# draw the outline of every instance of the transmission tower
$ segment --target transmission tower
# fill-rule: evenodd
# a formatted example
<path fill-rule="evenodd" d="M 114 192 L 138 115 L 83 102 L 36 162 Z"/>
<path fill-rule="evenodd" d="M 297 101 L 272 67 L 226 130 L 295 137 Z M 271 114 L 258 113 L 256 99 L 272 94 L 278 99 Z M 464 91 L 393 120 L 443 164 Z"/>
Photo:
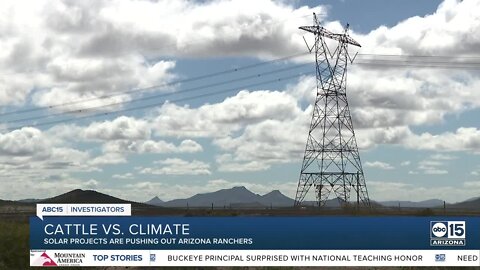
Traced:
<path fill-rule="evenodd" d="M 307 45 L 310 51 L 315 50 L 316 68 L 316 97 L 296 194 L 295 205 L 300 207 L 310 188 L 314 187 L 317 199 L 318 206 L 324 206 L 332 192 L 344 204 L 349 204 L 351 200 L 350 195 L 354 193 L 357 206 L 370 206 L 368 194 L 362 167 L 347 99 L 346 90 L 347 65 L 349 61 L 353 62 L 348 52 L 348 45 L 361 46 L 348 35 L 348 24 L 342 34 L 332 33 L 321 26 L 314 13 L 314 26 L 301 26 L 300 29 L 313 33 L 315 37 L 315 42 L 312 48 Z M 326 38 L 334 40 L 336 44 L 335 50 L 331 51 L 326 43 Z"/>

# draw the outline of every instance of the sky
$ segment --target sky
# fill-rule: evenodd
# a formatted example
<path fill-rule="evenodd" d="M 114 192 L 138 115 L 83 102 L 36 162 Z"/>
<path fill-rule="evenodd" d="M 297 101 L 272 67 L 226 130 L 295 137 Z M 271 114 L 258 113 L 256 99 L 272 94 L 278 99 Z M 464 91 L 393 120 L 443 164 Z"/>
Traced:
<path fill-rule="evenodd" d="M 94 0 L 88 1 L 56 0 L 0 1 L 0 118 L 0 199 L 45 198 L 75 189 L 93 189 L 126 199 L 145 201 L 155 196 L 168 200 L 243 185 L 254 192 L 264 194 L 276 189 L 294 198 L 315 95 L 314 55 L 309 54 L 302 36 L 309 42 L 313 37 L 297 27 L 312 24 L 312 13 L 316 12 L 324 27 L 339 33 L 348 22 L 351 36 L 363 46 L 351 52 L 360 54 L 348 69 L 347 91 L 369 194 L 372 200 L 423 200 L 436 198 L 454 202 L 480 196 L 480 73 L 478 69 L 361 65 L 368 55 L 414 55 L 419 62 L 425 56 L 451 56 L 446 61 L 475 61 L 480 53 L 480 2 L 475 0 L 454 1 L 372 0 L 315 1 L 233 0 L 201 1 Z"/>

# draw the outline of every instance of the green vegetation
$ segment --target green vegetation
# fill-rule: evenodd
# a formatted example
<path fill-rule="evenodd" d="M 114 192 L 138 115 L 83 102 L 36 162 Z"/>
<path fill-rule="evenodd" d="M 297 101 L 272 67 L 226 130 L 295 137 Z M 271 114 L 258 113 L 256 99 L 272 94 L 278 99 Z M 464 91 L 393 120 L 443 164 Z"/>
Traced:
<path fill-rule="evenodd" d="M 27 222 L 9 221 L 0 221 L 0 237 L 1 241 L 0 248 L 0 269 L 27 269 L 29 266 L 29 227 Z"/>

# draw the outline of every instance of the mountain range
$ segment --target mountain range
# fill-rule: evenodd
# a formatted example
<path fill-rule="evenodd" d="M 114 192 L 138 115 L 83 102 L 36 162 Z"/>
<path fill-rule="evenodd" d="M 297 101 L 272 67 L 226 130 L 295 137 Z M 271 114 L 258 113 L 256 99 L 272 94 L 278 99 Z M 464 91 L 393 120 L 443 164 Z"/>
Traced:
<path fill-rule="evenodd" d="M 286 207 L 290 207 L 294 205 L 294 200 L 286 196 L 277 190 L 272 191 L 264 195 L 255 194 L 243 186 L 239 186 L 228 189 L 222 189 L 214 192 L 197 194 L 191 197 L 183 199 L 176 199 L 169 201 L 163 201 L 157 196 L 144 203 L 147 204 L 166 207 L 213 207 L 221 207 L 244 208 Z M 418 202 L 408 201 L 392 201 L 376 202 L 372 201 L 372 203 L 378 206 L 394 207 L 415 208 L 433 208 L 443 206 L 443 201 L 438 199 L 432 199 Z M 326 201 L 325 207 L 340 207 L 343 201 L 337 197 Z M 470 208 L 476 205 L 480 206 L 480 198 L 472 198 L 467 206 Z M 316 205 L 315 201 L 305 201 L 302 205 Z M 458 204 L 449 204 L 449 206 L 454 205 Z"/>
<path fill-rule="evenodd" d="M 10 201 L 0 200 L 0 205 L 7 204 L 55 203 L 130 203 L 134 206 L 144 206 L 181 207 L 211 207 L 220 208 L 218 207 L 247 208 L 290 207 L 294 205 L 294 200 L 284 195 L 278 190 L 274 190 L 264 195 L 260 195 L 252 192 L 242 185 L 228 189 L 222 189 L 214 192 L 197 194 L 191 197 L 183 199 L 176 199 L 168 201 L 163 201 L 157 196 L 144 203 L 139 203 L 121 199 L 102 193 L 92 190 L 86 190 L 76 189 L 57 196 L 45 199 L 29 199 L 14 201 Z M 372 203 L 379 206 L 392 207 L 416 208 L 432 208 L 443 207 L 443 200 L 433 199 L 418 202 L 406 201 L 392 201 L 376 202 L 372 201 Z M 480 197 L 475 197 L 459 203 L 451 204 L 447 204 L 447 208 L 456 209 L 480 209 Z M 326 207 L 341 207 L 342 200 L 334 197 L 326 202 Z M 306 201 L 302 205 L 315 205 L 314 201 Z"/>
<path fill-rule="evenodd" d="M 31 204 L 32 203 L 129 203 L 133 206 L 148 206 L 148 205 L 141 203 L 125 200 L 102 193 L 92 190 L 88 190 L 76 189 L 50 198 L 42 199 L 27 199 L 15 201 L 17 203 Z"/>
<path fill-rule="evenodd" d="M 444 201 L 437 199 L 432 199 L 430 200 L 426 200 L 417 202 L 407 201 L 385 201 L 379 202 L 381 205 L 389 207 L 413 207 L 430 208 L 443 206 Z"/>
<path fill-rule="evenodd" d="M 176 199 L 165 202 L 156 197 L 155 197 L 145 203 L 148 204 L 167 207 L 212 207 L 210 206 L 218 207 L 253 208 L 262 207 L 284 207 L 293 206 L 294 200 L 284 195 L 280 191 L 275 190 L 263 195 L 256 194 L 250 191 L 246 188 L 242 186 L 238 186 L 230 189 L 222 189 L 214 192 L 197 194 L 189 198 L 183 199 Z"/>

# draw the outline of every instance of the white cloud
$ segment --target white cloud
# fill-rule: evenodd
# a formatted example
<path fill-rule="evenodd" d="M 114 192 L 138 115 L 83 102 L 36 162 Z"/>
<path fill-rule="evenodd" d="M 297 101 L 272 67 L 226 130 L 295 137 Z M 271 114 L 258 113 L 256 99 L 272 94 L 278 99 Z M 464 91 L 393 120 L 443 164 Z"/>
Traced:
<path fill-rule="evenodd" d="M 157 161 L 154 163 L 160 165 L 159 167 L 149 168 L 140 168 L 139 170 L 141 174 L 166 175 L 210 175 L 211 173 L 209 164 L 198 160 L 188 161 L 182 159 L 176 158 L 168 158 L 168 159 Z"/>
<path fill-rule="evenodd" d="M 480 85 L 478 74 L 475 70 L 463 69 L 439 69 L 406 67 L 395 67 L 390 60 L 399 60 L 394 57 L 367 56 L 369 53 L 376 54 L 423 55 L 452 56 L 446 60 L 414 57 L 400 59 L 424 64 L 431 60 L 453 62 L 469 62 L 468 58 L 459 58 L 463 56 L 477 56 L 480 39 L 470 33 L 480 31 L 480 21 L 476 13 L 480 8 L 480 2 L 473 0 L 458 1 L 445 0 L 433 14 L 422 17 L 416 16 L 403 21 L 392 27 L 382 26 L 365 35 L 352 33 L 353 37 L 362 45 L 361 54 L 349 70 L 348 79 L 348 91 L 355 127 L 370 130 L 370 133 L 382 133 L 382 131 L 372 131 L 378 128 L 396 131 L 399 137 L 409 136 L 408 140 L 400 140 L 402 144 L 412 148 L 439 151 L 474 151 L 478 146 L 478 129 L 463 127 L 454 132 L 447 132 L 438 135 L 425 132 L 418 137 L 409 130 L 409 126 L 439 124 L 444 122 L 447 115 L 457 115 L 465 111 L 480 107 L 480 94 L 477 90 Z M 371 62 L 371 58 L 387 61 L 387 66 L 370 66 L 361 64 Z M 363 148 L 375 145 L 376 140 L 359 141 Z"/>
<path fill-rule="evenodd" d="M 466 181 L 468 182 L 464 182 L 464 187 L 469 188 L 471 188 L 475 190 L 480 191 L 480 181 Z"/>
<path fill-rule="evenodd" d="M 114 92 L 168 82 L 174 78 L 175 60 L 153 60 L 178 55 L 193 57 L 234 55 L 239 56 L 276 57 L 306 51 L 297 25 L 310 24 L 310 18 L 289 19 L 311 14 L 312 9 L 305 7 L 294 9 L 285 3 L 266 0 L 257 1 L 254 9 L 239 0 L 198 3 L 186 1 L 111 1 L 77 2 L 57 0 L 53 1 L 19 1 L 1 1 L 0 9 L 10 13 L 0 18 L 1 69 L 8 79 L 0 79 L 0 103 L 6 105 L 21 105 L 31 101 L 35 105 L 44 106 L 81 99 L 108 95 Z M 245 90 L 221 102 L 194 107 L 166 103 L 148 119 L 120 117 L 110 121 L 96 122 L 86 127 L 72 126 L 54 127 L 45 132 L 35 129 L 26 128 L 0 135 L 0 170 L 7 176 L 30 177 L 55 170 L 93 170 L 107 164 L 126 163 L 128 154 L 159 153 L 194 153 L 202 151 L 204 147 L 190 138 L 207 137 L 220 149 L 216 162 L 219 171 L 254 171 L 265 170 L 276 164 L 298 161 L 303 153 L 312 108 L 305 106 L 313 103 L 315 78 L 306 77 L 287 87 L 285 92 L 267 90 L 252 92 Z M 480 107 L 480 82 L 477 73 L 467 70 L 368 67 L 364 65 L 353 65 L 349 71 L 348 92 L 358 143 L 362 150 L 382 144 L 393 144 L 416 150 L 443 152 L 462 151 L 480 153 L 480 130 L 474 127 L 463 127 L 437 134 L 431 132 L 413 133 L 411 126 L 443 123 L 447 116 Z M 434 14 L 423 17 L 413 17 L 392 27 L 381 27 L 365 35 L 351 33 L 363 46 L 361 52 L 424 55 L 477 55 L 480 41 L 475 33 L 480 31 L 480 21 L 477 15 L 480 3 L 472 0 L 458 1 L 446 0 Z M 211 174 L 210 165 L 202 162 L 171 159 L 156 168 L 142 168 L 161 174 L 182 174 L 175 165 L 181 164 L 193 167 L 196 174 Z M 437 153 L 421 163 L 410 173 L 444 174 L 447 155 Z M 128 100 L 135 96 L 123 95 L 70 106 L 69 110 Z M 74 148 L 74 140 L 95 144 L 102 143 L 102 153 L 98 156 Z M 183 139 L 175 144 L 159 138 L 169 136 Z M 339 22 L 330 22 L 327 27 L 339 28 Z M 66 187 L 75 182 L 64 181 Z M 357 63 L 368 60 L 358 57 Z"/>
<path fill-rule="evenodd" d="M 376 128 L 358 129 L 357 134 L 360 148 L 370 148 L 380 144 L 391 144 L 400 145 L 406 148 L 418 150 L 427 150 L 441 152 L 451 152 L 462 151 L 474 153 L 478 153 L 480 148 L 480 130 L 473 128 L 460 127 L 454 132 L 449 131 L 438 134 L 434 134 L 427 132 L 419 134 L 413 133 L 408 126 L 400 126 L 398 127 Z M 442 154 L 443 159 L 447 157 L 447 155 Z M 454 156 L 448 155 L 448 158 L 454 158 Z M 441 157 L 439 154 L 437 157 Z"/>
<path fill-rule="evenodd" d="M 400 163 L 400 166 L 409 166 L 411 163 L 411 161 L 404 161 Z"/>
<path fill-rule="evenodd" d="M 411 136 L 406 143 L 407 147 L 415 149 L 429 150 L 440 151 L 467 151 L 471 152 L 478 153 L 480 148 L 480 131 L 476 128 L 467 128 L 461 127 L 456 130 L 456 132 L 447 132 L 440 134 L 436 135 L 426 132 L 421 134 L 417 136 Z"/>
<path fill-rule="evenodd" d="M 135 88 L 162 84 L 176 78 L 172 71 L 175 65 L 174 61 L 155 59 L 178 55 L 194 57 L 203 56 L 247 56 L 272 57 L 290 55 L 305 50 L 298 26 L 310 20 L 304 16 L 311 14 L 314 9 L 306 7 L 295 8 L 283 2 L 268 0 L 255 1 L 255 9 L 241 0 L 227 0 L 208 2 L 174 1 L 92 1 L 82 2 L 62 0 L 49 1 L 39 0 L 34 3 L 24 0 L 14 1 L 1 1 L 0 10 L 7 12 L 0 21 L 2 54 L 0 53 L 2 74 L 8 74 L 8 79 L 1 79 L 0 104 L 24 104 L 35 89 L 32 100 L 36 106 L 48 106 L 106 95 Z M 61 110 L 84 109 L 128 100 L 132 97 L 128 94 L 55 108 Z M 120 106 L 103 107 L 101 110 L 112 110 Z M 316 7 L 316 12 L 325 13 L 324 8 Z"/>
<path fill-rule="evenodd" d="M 42 156 L 47 157 L 51 154 L 50 149 L 51 147 L 48 140 L 42 133 L 39 129 L 32 128 L 27 127 L 4 134 L 0 134 L 0 154 L 10 156 L 23 156 L 38 155 Z"/>
<path fill-rule="evenodd" d="M 458 0 L 447 0 L 442 2 L 436 12 L 432 14 L 421 17 L 416 16 L 407 19 L 390 28 L 383 26 L 361 38 L 363 47 L 374 49 L 378 51 L 399 52 L 416 55 L 420 54 L 446 52 L 454 52 L 459 55 L 476 53 L 476 46 L 480 41 L 477 37 L 470 35 L 471 31 L 480 25 L 480 21 L 476 12 L 480 4 L 474 0 L 456 1 Z"/>
<path fill-rule="evenodd" d="M 203 147 L 198 143 L 195 141 L 187 139 L 188 140 L 183 140 L 178 147 L 178 152 L 183 153 L 192 153 L 199 152 L 203 151 Z"/>
<path fill-rule="evenodd" d="M 106 140 L 113 140 L 130 139 L 137 140 L 146 139 L 150 138 L 150 127 L 145 120 L 140 120 L 130 117 L 122 116 L 112 120 L 114 121 L 95 122 L 89 125 L 84 131 L 84 135 L 87 139 Z"/>
<path fill-rule="evenodd" d="M 111 140 L 113 141 L 108 141 L 103 144 L 103 153 L 115 153 L 124 154 L 135 153 L 139 154 L 150 153 L 194 153 L 203 151 L 202 146 L 196 142 L 192 140 L 183 140 L 178 146 L 172 143 L 161 140 L 156 141 L 152 140 L 140 140 L 136 141 L 128 140 Z"/>
<path fill-rule="evenodd" d="M 8 177 L 8 181 L 1 181 L 2 189 L 0 189 L 0 198 L 5 199 L 13 199 L 13 200 L 30 198 L 41 199 L 52 197 L 76 189 L 98 189 L 101 185 L 99 181 L 95 179 L 84 180 L 76 178 L 69 174 L 61 173 L 59 174 L 34 171 L 27 171 L 22 174 L 1 174 Z"/>
<path fill-rule="evenodd" d="M 218 171 L 227 172 L 243 172 L 260 171 L 268 169 L 270 167 L 268 163 L 257 160 L 243 162 L 241 161 L 234 161 L 231 154 L 224 154 L 217 157 L 216 161 L 218 165 Z"/>
<path fill-rule="evenodd" d="M 166 104 L 158 110 L 158 116 L 152 120 L 159 136 L 191 137 L 202 137 L 213 138 L 214 145 L 218 146 L 222 152 L 217 157 L 218 171 L 257 171 L 270 169 L 271 165 L 291 162 L 301 159 L 305 145 L 307 130 L 311 116 L 312 105 L 302 109 L 302 103 L 307 99 L 311 99 L 312 88 L 311 81 L 309 77 L 299 80 L 297 84 L 289 85 L 286 91 L 282 92 L 277 91 L 241 92 L 235 96 L 218 103 L 204 105 L 197 108 L 183 107 L 172 104 Z M 476 144 L 478 130 L 474 128 L 459 128 L 456 133 L 447 132 L 439 134 L 432 134 L 427 132 L 420 134 L 413 133 L 408 126 L 397 126 L 393 125 L 388 127 L 361 127 L 356 129 L 357 140 L 360 150 L 368 149 L 383 144 L 399 145 L 409 149 L 441 151 L 478 151 Z M 428 170 L 428 173 L 437 174 L 446 173 L 446 170 Z M 433 157 L 446 159 L 448 155 L 442 154 Z M 271 108 L 271 104 L 279 104 Z"/>
<path fill-rule="evenodd" d="M 34 171 L 40 173 L 48 174 L 48 171 L 63 170 L 67 169 L 72 171 L 81 170 L 88 171 L 94 169 L 85 165 L 90 156 L 87 152 L 64 146 L 62 142 L 51 138 L 45 133 L 38 129 L 28 127 L 2 134 L 0 134 L 0 156 L 1 170 L 4 170 L 3 175 L 18 175 L 27 174 Z"/>
<path fill-rule="evenodd" d="M 441 160 L 445 161 L 458 159 L 457 158 L 456 156 L 440 153 L 436 153 L 438 154 L 434 154 L 430 156 L 431 159 L 436 160 Z"/>
<path fill-rule="evenodd" d="M 448 174 L 448 170 L 438 169 L 424 169 L 424 174 L 437 175 Z"/>
<path fill-rule="evenodd" d="M 120 164 L 127 163 L 127 159 L 126 158 L 123 154 L 119 153 L 108 152 L 100 155 L 89 161 L 89 163 L 93 166 L 100 166 L 114 164 Z"/>
<path fill-rule="evenodd" d="M 418 169 L 423 171 L 424 174 L 435 175 L 447 174 L 448 172 L 449 171 L 445 169 L 445 163 L 446 162 L 433 159 L 430 160 L 426 159 L 428 160 L 423 160 L 418 163 Z"/>
<path fill-rule="evenodd" d="M 133 179 L 134 177 L 135 176 L 131 173 L 126 173 L 124 174 L 115 174 L 111 177 L 113 178 L 120 179 Z"/>
<path fill-rule="evenodd" d="M 379 161 L 367 162 L 369 161 L 365 162 L 365 166 L 368 167 L 376 168 L 384 170 L 390 170 L 394 169 L 394 167 L 388 163 Z"/>
<path fill-rule="evenodd" d="M 164 104 L 158 111 L 158 116 L 153 120 L 153 124 L 158 134 L 165 136 L 190 137 L 223 137 L 241 129 L 242 127 L 270 119 L 286 120 L 294 118 L 301 111 L 297 106 L 297 101 L 291 96 L 286 93 L 277 91 L 255 91 L 251 92 L 244 90 L 239 92 L 234 96 L 226 98 L 223 102 L 212 104 L 205 104 L 198 108 L 191 108 L 187 106 L 181 107 L 174 104 Z"/>

